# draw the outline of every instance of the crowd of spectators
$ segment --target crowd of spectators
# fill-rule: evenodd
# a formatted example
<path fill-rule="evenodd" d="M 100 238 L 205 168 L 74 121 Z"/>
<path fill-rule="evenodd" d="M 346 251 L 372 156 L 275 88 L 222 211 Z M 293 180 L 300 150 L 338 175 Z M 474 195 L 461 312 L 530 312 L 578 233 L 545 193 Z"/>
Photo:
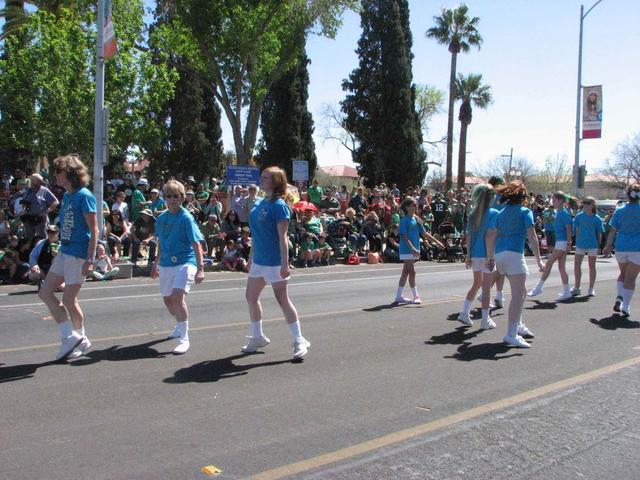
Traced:
<path fill-rule="evenodd" d="M 464 249 L 463 241 L 470 207 L 469 189 L 450 190 L 434 193 L 417 185 L 401 192 L 395 184 L 388 186 L 384 183 L 374 188 L 321 185 L 315 179 L 306 191 L 293 193 L 287 200 L 293 208 L 289 232 L 290 245 L 289 252 L 291 265 L 300 268 L 329 265 L 336 262 L 359 263 L 361 259 L 374 263 L 399 261 L 399 244 L 398 227 L 401 215 L 399 205 L 405 196 L 416 197 L 419 215 L 425 229 L 449 248 Z M 65 189 L 47 181 L 46 173 L 30 175 L 23 171 L 3 174 L 0 190 L 0 282 L 41 282 L 58 248 L 58 210 Z M 166 209 L 162 194 L 162 183 L 150 183 L 139 171 L 105 181 L 103 209 L 105 234 L 100 257 L 100 270 L 91 275 L 96 279 L 113 278 L 120 262 L 129 261 L 140 265 L 151 264 L 155 259 L 157 248 L 155 233 L 156 217 Z M 186 198 L 183 206 L 194 216 L 203 234 L 206 261 L 229 271 L 245 271 L 251 247 L 251 234 L 248 223 L 249 212 L 261 193 L 255 185 L 234 185 L 228 194 L 225 182 L 206 176 L 197 180 L 191 175 L 182 180 L 186 188 Z M 530 196 L 529 205 L 536 221 L 536 228 L 543 250 L 551 249 L 554 241 L 552 225 L 554 213 L 549 197 L 538 194 Z M 447 254 L 424 241 L 421 245 L 421 259 L 428 260 L 447 258 Z M 572 199 L 569 204 L 575 216 L 580 207 L 579 201 Z M 607 226 L 613 209 L 604 219 Z"/>

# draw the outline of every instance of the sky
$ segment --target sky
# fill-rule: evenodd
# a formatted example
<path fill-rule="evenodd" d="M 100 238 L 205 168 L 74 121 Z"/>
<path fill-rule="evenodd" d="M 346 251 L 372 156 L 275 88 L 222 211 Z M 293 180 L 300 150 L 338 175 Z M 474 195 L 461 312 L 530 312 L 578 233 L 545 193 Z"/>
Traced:
<path fill-rule="evenodd" d="M 525 157 L 541 167 L 548 156 L 565 155 L 573 163 L 574 151 L 580 1 L 571 0 L 468 0 L 470 14 L 480 18 L 478 29 L 484 40 L 481 48 L 458 56 L 457 71 L 461 73 L 481 73 L 485 83 L 491 85 L 494 102 L 487 110 L 474 109 L 467 142 L 467 163 L 471 166 L 483 166 L 513 149 L 514 158 Z M 640 0 L 603 0 L 584 20 L 582 85 L 603 84 L 603 122 L 602 139 L 582 140 L 580 158 L 590 172 L 602 166 L 617 144 L 640 130 L 636 109 L 640 108 L 640 28 Z M 310 60 L 309 108 L 316 122 L 315 140 L 320 165 L 351 164 L 350 153 L 331 141 L 323 141 L 323 104 L 336 104 L 345 97 L 340 84 L 357 65 L 356 44 L 360 35 L 359 15 L 349 12 L 336 39 L 309 37 L 307 48 Z M 448 93 L 450 55 L 445 46 L 425 37 L 424 32 L 433 25 L 433 18 L 442 7 L 453 8 L 460 3 L 450 1 L 410 0 L 414 60 L 413 65 L 414 83 L 432 85 Z M 446 99 L 444 112 L 433 119 L 429 137 L 436 139 L 446 135 Z M 458 136 L 457 103 L 455 116 L 456 130 L 453 136 Z M 594 0 L 585 5 L 585 11 L 594 4 Z M 457 145 L 454 145 L 454 160 L 457 156 Z"/>

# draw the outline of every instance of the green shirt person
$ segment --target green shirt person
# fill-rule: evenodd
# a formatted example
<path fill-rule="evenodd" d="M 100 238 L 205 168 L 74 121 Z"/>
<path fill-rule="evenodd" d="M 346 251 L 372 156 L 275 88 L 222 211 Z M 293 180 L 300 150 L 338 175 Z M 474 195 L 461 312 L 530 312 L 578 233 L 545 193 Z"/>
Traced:
<path fill-rule="evenodd" d="M 318 184 L 318 180 L 313 180 L 313 184 L 307 190 L 308 197 L 310 202 L 319 207 L 321 202 L 324 191 Z"/>

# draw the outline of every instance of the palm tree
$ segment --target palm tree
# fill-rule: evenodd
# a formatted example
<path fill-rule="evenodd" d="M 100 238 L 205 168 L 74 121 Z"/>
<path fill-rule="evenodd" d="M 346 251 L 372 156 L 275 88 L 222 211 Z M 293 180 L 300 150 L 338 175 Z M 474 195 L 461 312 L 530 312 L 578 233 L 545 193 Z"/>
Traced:
<path fill-rule="evenodd" d="M 456 87 L 456 99 L 462 101 L 459 112 L 458 118 L 461 124 L 459 146 L 457 188 L 463 188 L 465 184 L 466 160 L 466 148 L 467 130 L 472 120 L 472 106 L 484 109 L 488 107 L 493 101 L 490 85 L 482 85 L 482 75 L 478 74 L 470 74 L 466 77 L 459 73 L 455 83 Z"/>
<path fill-rule="evenodd" d="M 447 138 L 446 183 L 447 188 L 451 188 L 452 182 L 453 136 L 453 116 L 455 95 L 456 66 L 458 53 L 469 51 L 471 46 L 476 46 L 479 50 L 482 40 L 477 28 L 479 17 L 468 17 L 468 7 L 463 4 L 453 10 L 444 8 L 439 16 L 434 16 L 435 26 L 430 28 L 426 32 L 426 36 L 435 40 L 444 45 L 448 45 L 448 49 L 451 54 L 451 67 L 450 72 Z"/>

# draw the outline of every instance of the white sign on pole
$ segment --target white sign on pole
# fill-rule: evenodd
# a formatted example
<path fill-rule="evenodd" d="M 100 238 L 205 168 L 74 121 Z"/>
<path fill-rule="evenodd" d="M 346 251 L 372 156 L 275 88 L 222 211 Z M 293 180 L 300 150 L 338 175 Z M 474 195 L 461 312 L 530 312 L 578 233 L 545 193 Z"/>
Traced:
<path fill-rule="evenodd" d="M 308 161 L 304 160 L 293 160 L 292 177 L 292 181 L 309 181 Z"/>

